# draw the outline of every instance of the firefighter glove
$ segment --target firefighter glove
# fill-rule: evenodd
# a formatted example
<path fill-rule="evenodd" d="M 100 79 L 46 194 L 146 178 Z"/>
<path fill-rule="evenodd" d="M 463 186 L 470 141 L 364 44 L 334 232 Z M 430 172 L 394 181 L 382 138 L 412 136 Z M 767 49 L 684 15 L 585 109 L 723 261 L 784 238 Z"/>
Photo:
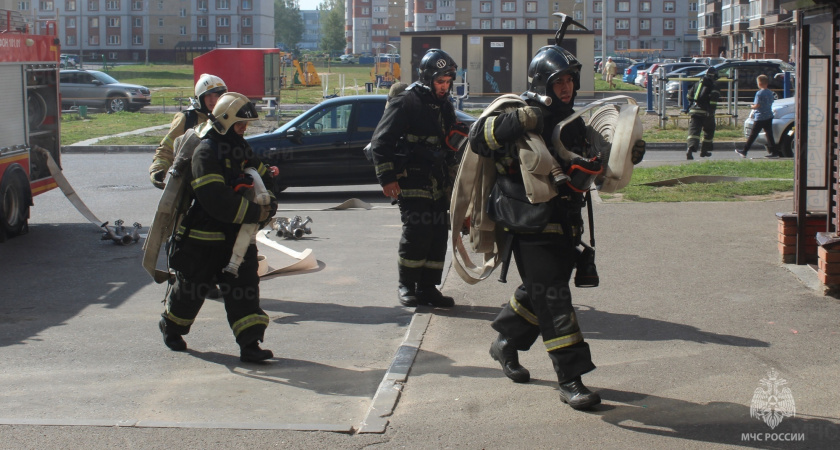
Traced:
<path fill-rule="evenodd" d="M 154 186 L 160 189 L 165 189 L 165 179 L 167 170 L 171 167 L 171 163 L 163 159 L 155 158 L 153 162 L 149 169 L 150 173 L 150 180 Z"/>
<path fill-rule="evenodd" d="M 517 116 L 525 131 L 533 131 L 539 134 L 542 132 L 543 124 L 543 114 L 541 109 L 536 106 L 525 106 L 519 108 L 516 110 Z"/>
<path fill-rule="evenodd" d="M 646 151 L 646 142 L 640 139 L 636 141 L 631 151 L 631 161 L 634 166 L 642 161 Z"/>
<path fill-rule="evenodd" d="M 265 227 L 275 215 L 277 211 L 278 207 L 278 201 L 273 197 L 268 205 L 260 205 L 260 217 L 258 222 L 261 229 Z"/>

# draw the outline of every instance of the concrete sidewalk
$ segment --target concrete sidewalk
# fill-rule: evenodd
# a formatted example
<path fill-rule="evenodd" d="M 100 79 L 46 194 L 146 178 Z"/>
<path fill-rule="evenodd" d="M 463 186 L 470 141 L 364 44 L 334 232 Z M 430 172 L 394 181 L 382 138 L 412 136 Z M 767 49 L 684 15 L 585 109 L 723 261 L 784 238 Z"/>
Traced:
<path fill-rule="evenodd" d="M 595 208 L 600 287 L 572 291 L 581 326 L 598 369 L 583 377 L 587 385 L 601 394 L 604 403 L 591 412 L 577 412 L 560 402 L 552 366 L 539 341 L 519 358 L 533 375 L 530 384 L 516 384 L 507 379 L 487 351 L 496 334 L 488 325 L 520 282 L 513 269 L 506 285 L 490 279 L 470 287 L 450 270 L 443 291 L 456 298 L 457 308 L 421 312 L 432 316 L 391 425 L 396 437 L 420 432 L 430 439 L 418 448 L 719 448 L 733 446 L 784 448 L 836 448 L 840 440 L 840 419 L 836 399 L 840 303 L 809 288 L 781 264 L 776 245 L 776 212 L 791 210 L 791 200 L 761 202 L 705 203 L 599 204 Z M 772 368 L 786 381 L 796 405 L 796 417 L 785 417 L 775 429 L 749 414 L 754 393 Z"/>

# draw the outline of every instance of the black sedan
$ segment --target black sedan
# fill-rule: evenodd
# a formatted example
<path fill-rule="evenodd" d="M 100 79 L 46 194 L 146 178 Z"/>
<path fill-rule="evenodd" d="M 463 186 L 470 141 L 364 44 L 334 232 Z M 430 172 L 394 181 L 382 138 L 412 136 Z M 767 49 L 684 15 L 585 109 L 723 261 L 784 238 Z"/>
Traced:
<path fill-rule="evenodd" d="M 274 131 L 245 137 L 265 164 L 278 167 L 279 171 L 275 193 L 290 187 L 350 185 L 377 183 L 373 165 L 364 155 L 363 148 L 371 141 L 373 133 L 383 114 L 387 95 L 359 95 L 328 99 L 286 123 Z M 458 120 L 470 125 L 476 118 L 457 110 Z"/>

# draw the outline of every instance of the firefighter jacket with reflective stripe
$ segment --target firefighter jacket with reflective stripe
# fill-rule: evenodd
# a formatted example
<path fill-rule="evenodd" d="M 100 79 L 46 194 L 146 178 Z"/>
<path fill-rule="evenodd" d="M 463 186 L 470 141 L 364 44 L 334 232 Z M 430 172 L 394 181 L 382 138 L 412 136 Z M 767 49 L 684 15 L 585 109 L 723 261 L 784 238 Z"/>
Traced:
<path fill-rule="evenodd" d="M 196 148 L 191 163 L 191 172 L 185 181 L 188 181 L 192 202 L 178 232 L 193 241 L 214 245 L 233 244 L 242 223 L 257 223 L 260 216 L 261 206 L 243 197 L 244 190 L 235 191 L 235 187 L 247 184 L 248 180 L 244 173 L 245 167 L 254 167 L 260 175 L 273 200 L 274 196 L 272 190 L 274 180 L 267 168 L 254 153 L 245 140 L 231 129 L 224 137 L 212 129 Z"/>
<path fill-rule="evenodd" d="M 470 149 L 482 157 L 494 158 L 497 176 L 513 177 L 517 183 L 523 183 L 517 141 L 527 133 L 519 119 L 515 110 L 504 112 L 500 110 L 498 114 L 481 117 L 470 129 Z M 579 237 L 583 221 L 580 212 L 584 203 L 582 194 L 574 191 L 565 185 L 558 187 L 558 195 L 549 201 L 553 206 L 548 225 L 542 233 L 570 233 L 574 236 Z M 580 154 L 587 154 L 586 148 L 590 145 L 587 139 L 587 128 L 582 118 L 578 118 L 563 128 L 560 139 L 568 150 Z M 566 107 L 547 108 L 543 107 L 543 120 L 542 137 L 550 151 L 554 154 L 551 136 L 556 125 L 573 113 L 573 109 Z M 527 100 L 529 106 L 539 106 L 538 102 Z"/>
<path fill-rule="evenodd" d="M 721 94 L 716 86 L 716 82 L 710 78 L 705 77 L 694 84 L 688 93 L 688 99 L 691 103 L 689 110 L 689 114 L 694 115 L 714 115 L 720 98 Z"/>
<path fill-rule="evenodd" d="M 207 121 L 207 116 L 203 112 L 190 108 L 185 111 L 176 113 L 171 123 L 169 131 L 157 148 L 154 156 L 154 160 L 160 159 L 166 161 L 171 165 L 174 159 L 174 140 L 183 135 L 187 130 Z"/>
<path fill-rule="evenodd" d="M 451 178 L 447 172 L 453 168 L 457 168 L 457 154 L 449 149 L 443 142 L 456 120 L 455 111 L 448 95 L 440 101 L 426 88 L 415 84 L 390 100 L 374 133 L 371 144 L 371 150 L 379 183 L 383 186 L 395 181 L 405 175 L 407 168 L 426 173 L 425 178 L 433 171 L 443 173 L 445 178 L 437 181 L 442 186 L 437 186 L 438 191 L 444 189 L 444 185 L 451 186 Z M 429 192 L 420 196 L 436 197 L 441 194 Z M 428 191 L 428 186 L 424 187 L 418 186 L 420 190 Z M 404 196 L 412 193 L 407 191 Z"/>

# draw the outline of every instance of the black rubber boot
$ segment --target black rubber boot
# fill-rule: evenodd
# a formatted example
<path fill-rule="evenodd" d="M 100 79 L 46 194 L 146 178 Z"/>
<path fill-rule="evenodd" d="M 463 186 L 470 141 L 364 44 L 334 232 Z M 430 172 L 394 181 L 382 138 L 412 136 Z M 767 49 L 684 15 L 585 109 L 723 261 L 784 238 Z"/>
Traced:
<path fill-rule="evenodd" d="M 453 297 L 444 296 L 434 285 L 418 285 L 416 290 L 417 304 L 438 307 L 451 307 L 455 305 Z"/>
<path fill-rule="evenodd" d="M 688 150 L 686 153 L 686 159 L 688 160 L 692 160 L 694 159 L 693 155 L 693 151 L 692 150 Z"/>
<path fill-rule="evenodd" d="M 255 341 L 251 343 L 243 346 L 241 346 L 240 360 L 243 362 L 261 362 L 273 357 L 272 351 L 265 349 L 261 349 L 259 345 L 259 341 Z"/>
<path fill-rule="evenodd" d="M 600 403 L 601 399 L 599 395 L 589 390 L 582 382 L 580 377 L 559 384 L 559 388 L 561 401 L 568 404 L 575 410 L 583 410 L 588 409 Z"/>
<path fill-rule="evenodd" d="M 398 298 L 401 305 L 408 307 L 417 307 L 417 298 L 413 284 L 408 285 L 401 283 L 398 286 Z"/>
<path fill-rule="evenodd" d="M 181 335 L 169 332 L 167 332 L 167 328 L 166 319 L 162 317 L 159 322 L 159 328 L 162 334 L 165 345 L 169 348 L 174 351 L 184 351 L 187 349 L 187 345 Z"/>
<path fill-rule="evenodd" d="M 492 358 L 501 364 L 504 374 L 513 381 L 517 383 L 527 383 L 530 379 L 530 375 L 528 370 L 520 365 L 518 358 L 518 353 L 515 347 L 500 333 L 492 344 L 489 351 Z"/>

